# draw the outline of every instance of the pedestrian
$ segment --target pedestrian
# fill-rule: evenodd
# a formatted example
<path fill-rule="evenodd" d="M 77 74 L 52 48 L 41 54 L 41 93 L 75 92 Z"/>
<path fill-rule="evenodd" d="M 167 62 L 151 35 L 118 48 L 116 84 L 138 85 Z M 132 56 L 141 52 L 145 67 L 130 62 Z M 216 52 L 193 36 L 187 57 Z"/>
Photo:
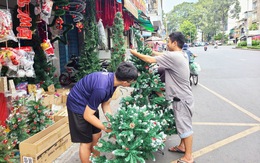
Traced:
<path fill-rule="evenodd" d="M 138 73 L 136 67 L 132 63 L 128 62 L 123 62 L 119 64 L 119 65 L 115 73 L 111 72 L 95 72 L 87 75 L 77 82 L 71 90 L 68 96 L 67 101 L 67 106 L 69 121 L 69 125 L 72 143 L 80 143 L 79 149 L 79 153 L 80 159 L 82 163 L 90 163 L 90 156 L 92 152 L 94 156 L 98 156 L 101 154 L 93 148 L 97 143 L 101 135 L 101 130 L 107 132 L 111 132 L 111 130 L 106 128 L 100 120 L 98 107 L 101 103 L 102 110 L 104 114 L 108 113 L 111 114 L 110 104 L 110 100 L 117 86 L 129 87 L 138 77 Z"/>
<path fill-rule="evenodd" d="M 160 43 L 156 42 L 153 47 L 154 52 L 155 51 L 159 51 L 159 44 Z"/>
<path fill-rule="evenodd" d="M 174 32 L 169 35 L 168 45 L 168 51 L 161 53 L 152 51 L 154 56 L 152 56 L 141 54 L 134 50 L 130 51 L 133 55 L 148 63 L 157 63 L 161 67 L 165 67 L 165 83 L 166 99 L 172 101 L 177 131 L 179 136 L 181 139 L 179 145 L 169 148 L 169 151 L 174 152 L 179 152 L 184 153 L 184 156 L 176 161 L 179 163 L 190 163 L 194 162 L 192 155 L 192 146 L 193 134 L 192 123 L 193 101 L 193 96 L 189 80 L 190 73 L 189 68 L 188 57 L 186 53 L 182 50 L 185 40 L 184 35 L 180 32 Z"/>

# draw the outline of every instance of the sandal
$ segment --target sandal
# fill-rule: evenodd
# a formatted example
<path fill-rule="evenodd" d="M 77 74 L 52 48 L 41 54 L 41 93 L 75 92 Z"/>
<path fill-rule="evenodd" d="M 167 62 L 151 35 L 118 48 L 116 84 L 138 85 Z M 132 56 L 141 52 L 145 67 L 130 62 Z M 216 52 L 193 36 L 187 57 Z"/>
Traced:
<path fill-rule="evenodd" d="M 181 150 L 177 147 L 179 146 L 176 146 L 169 148 L 168 151 L 173 152 L 181 153 L 185 153 L 186 152 Z"/>
<path fill-rule="evenodd" d="M 184 160 L 179 159 L 178 158 L 177 163 L 195 163 L 195 161 L 191 162 L 184 161 Z"/>

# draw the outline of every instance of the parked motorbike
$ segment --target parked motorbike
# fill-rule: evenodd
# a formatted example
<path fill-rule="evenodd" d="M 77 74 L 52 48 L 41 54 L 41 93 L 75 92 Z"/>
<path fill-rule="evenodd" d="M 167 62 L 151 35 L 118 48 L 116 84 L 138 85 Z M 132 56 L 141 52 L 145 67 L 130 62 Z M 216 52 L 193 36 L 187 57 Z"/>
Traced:
<path fill-rule="evenodd" d="M 65 72 L 64 72 L 60 75 L 59 80 L 60 84 L 64 86 L 71 84 L 72 82 L 76 82 L 76 75 L 78 72 L 78 57 L 73 55 L 70 59 L 68 63 L 64 66 L 65 68 Z"/>
<path fill-rule="evenodd" d="M 104 60 L 100 60 L 100 62 L 102 70 L 100 71 L 104 72 L 108 72 L 108 70 L 107 69 L 110 63 L 109 60 L 103 59 Z"/>

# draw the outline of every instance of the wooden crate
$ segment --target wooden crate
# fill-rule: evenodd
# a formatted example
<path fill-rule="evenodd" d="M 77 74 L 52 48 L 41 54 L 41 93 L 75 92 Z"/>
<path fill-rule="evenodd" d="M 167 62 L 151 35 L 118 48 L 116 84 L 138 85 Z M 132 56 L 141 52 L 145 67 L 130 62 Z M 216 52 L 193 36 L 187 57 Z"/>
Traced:
<path fill-rule="evenodd" d="M 68 119 L 67 107 L 65 106 L 63 106 L 63 108 L 53 115 L 53 118 L 55 122 L 60 121 L 58 120 L 65 118 L 63 117 L 67 117 Z"/>
<path fill-rule="evenodd" d="M 68 118 L 64 117 L 55 123 L 44 130 L 40 132 L 20 143 L 19 147 L 20 151 L 20 162 L 23 163 L 33 162 L 34 163 L 50 163 L 57 158 L 69 148 L 72 144 L 70 137 L 68 122 Z"/>
<path fill-rule="evenodd" d="M 8 91 L 7 77 L 0 77 L 0 93 L 3 93 Z"/>

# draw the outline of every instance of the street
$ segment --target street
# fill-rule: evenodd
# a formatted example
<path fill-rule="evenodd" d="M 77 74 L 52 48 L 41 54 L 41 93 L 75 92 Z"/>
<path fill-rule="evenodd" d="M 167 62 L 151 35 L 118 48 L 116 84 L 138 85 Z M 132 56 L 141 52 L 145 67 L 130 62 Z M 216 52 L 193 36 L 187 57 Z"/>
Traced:
<path fill-rule="evenodd" d="M 193 154 L 194 158 L 197 163 L 204 163 L 208 162 L 213 163 L 225 162 L 234 163 L 254 163 L 259 162 L 260 158 L 259 152 L 260 148 L 260 100 L 256 99 L 260 96 L 260 63 L 260 51 L 256 51 L 233 49 L 233 46 L 219 46 L 218 49 L 214 49 L 213 46 L 209 46 L 207 51 L 204 51 L 203 47 L 193 47 L 188 49 L 199 56 L 194 61 L 199 63 L 201 67 L 201 72 L 199 72 L 199 82 L 197 86 L 192 85 L 195 101 L 195 110 L 193 114 L 194 137 L 193 150 Z M 168 137 L 165 147 L 163 151 L 164 155 L 160 152 L 155 153 L 156 158 L 155 162 L 160 163 L 169 163 L 174 162 L 183 155 L 181 154 L 168 152 L 168 148 L 179 144 L 179 138 L 176 134 Z M 68 152 L 64 153 L 55 163 L 73 162 L 79 162 L 77 145 L 73 145 Z M 114 103 L 114 108 L 118 107 L 118 104 Z M 148 160 L 147 163 L 152 163 L 152 160 Z M 125 90 L 123 92 L 128 93 Z"/>

